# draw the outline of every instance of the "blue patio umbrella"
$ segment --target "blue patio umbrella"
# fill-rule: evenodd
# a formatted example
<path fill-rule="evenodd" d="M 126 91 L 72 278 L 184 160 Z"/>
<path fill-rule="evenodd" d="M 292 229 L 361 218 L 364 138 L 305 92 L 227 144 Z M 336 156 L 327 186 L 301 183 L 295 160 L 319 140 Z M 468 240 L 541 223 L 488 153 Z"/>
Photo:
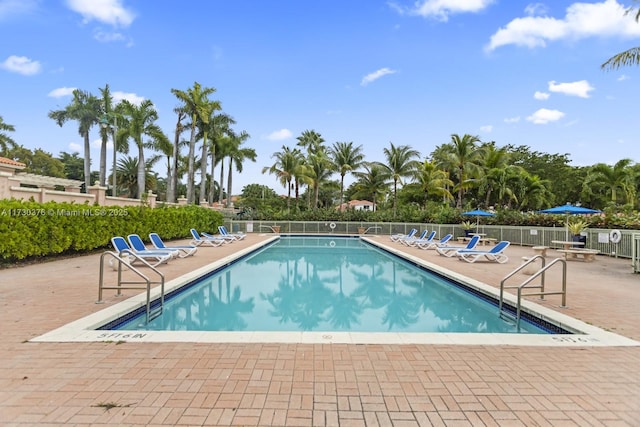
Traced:
<path fill-rule="evenodd" d="M 477 218 L 477 229 L 479 226 L 479 218 L 480 216 L 487 217 L 496 216 L 493 213 L 481 210 L 476 209 L 471 211 L 464 212 L 460 215 L 469 216 L 476 216 Z"/>
<path fill-rule="evenodd" d="M 569 215 L 579 215 L 601 213 L 601 211 L 580 206 L 568 204 L 538 211 L 541 213 L 552 214 L 565 214 L 566 239 L 567 241 L 569 236 L 568 225 L 569 219 Z"/>

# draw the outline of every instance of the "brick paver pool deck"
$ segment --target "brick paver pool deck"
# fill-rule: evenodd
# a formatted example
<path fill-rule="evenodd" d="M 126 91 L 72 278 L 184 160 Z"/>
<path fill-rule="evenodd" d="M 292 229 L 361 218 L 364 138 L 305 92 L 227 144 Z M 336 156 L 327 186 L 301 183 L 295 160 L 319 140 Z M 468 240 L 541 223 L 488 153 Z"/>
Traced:
<path fill-rule="evenodd" d="M 33 342 L 29 340 L 105 307 L 96 303 L 100 254 L 0 270 L 0 426 L 64 425 L 91 426 L 108 425 L 339 426 L 640 426 L 640 347 L 445 345 L 218 343 L 129 343 L 115 342 L 61 343 Z M 640 340 L 640 275 L 631 273 L 630 260 L 599 255 L 594 263 L 568 262 L 568 308 L 560 308 L 560 297 L 548 297 L 542 305 L 631 339 Z M 407 252 L 493 286 L 522 262 L 520 257 L 533 254 L 531 248 L 511 246 L 507 250 L 510 260 L 507 264 L 483 263 L 469 264 L 408 247 Z M 267 237 L 253 233 L 244 241 L 218 248 L 201 248 L 195 257 L 173 261 L 160 267 L 169 280 L 223 256 Z M 109 291 L 106 306 L 122 301 Z M 379 236 L 380 241 L 388 242 L 388 236 Z M 549 258 L 559 256 L 551 249 Z"/>

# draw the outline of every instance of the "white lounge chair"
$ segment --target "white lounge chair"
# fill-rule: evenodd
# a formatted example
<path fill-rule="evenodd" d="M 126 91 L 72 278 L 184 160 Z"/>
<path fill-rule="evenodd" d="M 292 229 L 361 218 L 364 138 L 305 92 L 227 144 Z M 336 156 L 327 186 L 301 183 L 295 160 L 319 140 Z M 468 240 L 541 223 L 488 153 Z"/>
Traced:
<path fill-rule="evenodd" d="M 406 234 L 396 234 L 390 235 L 390 239 L 395 242 L 396 242 L 401 239 L 413 237 L 417 232 L 418 230 L 414 228 L 413 228 Z"/>
<path fill-rule="evenodd" d="M 157 250 L 175 250 L 179 252 L 179 257 L 183 258 L 189 256 L 193 256 L 197 251 L 197 247 L 192 245 L 166 246 L 160 236 L 156 233 L 150 233 L 149 236 L 151 242 Z"/>
<path fill-rule="evenodd" d="M 414 247 L 418 244 L 420 243 L 424 243 L 432 241 L 435 237 L 436 233 L 435 229 L 429 233 L 425 229 L 424 231 L 419 238 L 415 238 L 407 239 L 403 240 L 402 243 L 408 246 Z"/>
<path fill-rule="evenodd" d="M 449 233 L 450 234 L 447 234 L 439 240 L 435 242 L 432 238 L 430 241 L 421 242 L 417 242 L 416 246 L 421 249 L 429 250 L 444 246 L 452 239 L 453 235 Z"/>
<path fill-rule="evenodd" d="M 440 247 L 435 248 L 436 252 L 440 255 L 448 257 L 454 257 L 459 250 L 470 250 L 475 249 L 479 241 L 480 237 L 476 235 L 471 237 L 471 238 L 466 246 L 449 246 L 447 245 Z"/>
<path fill-rule="evenodd" d="M 456 254 L 459 260 L 462 260 L 471 263 L 475 262 L 480 259 L 483 258 L 488 261 L 501 263 L 505 263 L 508 261 L 508 257 L 504 253 L 505 249 L 510 245 L 510 241 L 499 241 L 491 250 L 459 250 Z"/>
<path fill-rule="evenodd" d="M 219 226 L 218 229 L 221 235 L 227 237 L 225 236 L 230 236 L 235 238 L 235 240 L 241 240 L 245 238 L 247 234 L 241 233 L 229 233 L 225 226 Z"/>
<path fill-rule="evenodd" d="M 131 264 L 135 263 L 139 258 L 144 260 L 154 267 L 162 263 L 166 263 L 173 258 L 173 254 L 167 251 L 149 250 L 145 250 L 141 251 L 133 249 L 122 236 L 116 236 L 111 239 L 112 245 L 120 258 L 126 258 L 128 263 Z M 129 254 L 136 255 L 134 256 L 129 256 Z"/>
<path fill-rule="evenodd" d="M 207 245 L 213 247 L 221 246 L 222 244 L 226 243 L 226 239 L 210 236 L 200 235 L 193 227 L 190 231 L 193 238 L 190 243 L 195 246 Z"/>

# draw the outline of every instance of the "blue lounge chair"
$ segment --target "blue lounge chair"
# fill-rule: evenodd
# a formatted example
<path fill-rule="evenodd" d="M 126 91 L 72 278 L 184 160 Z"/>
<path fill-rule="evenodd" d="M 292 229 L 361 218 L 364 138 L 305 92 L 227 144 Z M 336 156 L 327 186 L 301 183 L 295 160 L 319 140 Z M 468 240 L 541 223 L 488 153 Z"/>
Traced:
<path fill-rule="evenodd" d="M 406 234 L 398 234 L 390 235 L 390 239 L 395 242 L 396 242 L 401 239 L 405 238 L 409 238 L 414 236 L 417 232 L 418 230 L 414 228 L 413 228 Z"/>
<path fill-rule="evenodd" d="M 147 248 L 145 244 L 138 234 L 131 234 L 127 236 L 127 238 L 129 244 L 132 249 L 137 252 L 154 251 L 165 252 L 171 254 L 172 258 L 177 258 L 179 255 L 179 250 L 161 249 L 151 249 Z"/>
<path fill-rule="evenodd" d="M 430 241 L 421 242 L 417 242 L 417 246 L 418 248 L 427 250 L 434 249 L 445 246 L 451 239 L 453 236 L 451 233 L 447 234 L 439 240 L 435 242 L 432 238 Z"/>
<path fill-rule="evenodd" d="M 172 253 L 165 251 L 150 250 L 138 251 L 132 248 L 122 236 L 115 236 L 111 240 L 112 245 L 120 258 L 125 258 L 129 264 L 135 263 L 138 259 L 142 259 L 154 267 L 162 263 L 166 263 L 173 258 Z M 130 253 L 136 256 L 129 256 Z"/>
<path fill-rule="evenodd" d="M 459 250 L 473 250 L 477 245 L 479 241 L 480 237 L 476 235 L 472 236 L 467 245 L 462 247 L 460 246 L 447 246 L 447 245 L 440 247 L 435 248 L 437 253 L 442 256 L 451 257 L 455 256 Z"/>
<path fill-rule="evenodd" d="M 241 240 L 245 238 L 247 234 L 241 233 L 229 233 L 225 226 L 224 227 L 223 225 L 218 227 L 219 233 L 223 236 L 230 236 L 235 238 L 235 240 Z"/>
<path fill-rule="evenodd" d="M 151 242 L 157 250 L 177 250 L 179 254 L 179 257 L 183 258 L 189 256 L 193 256 L 197 251 L 197 246 L 188 245 L 170 246 L 166 246 L 160 236 L 156 233 L 150 233 L 149 236 Z"/>
<path fill-rule="evenodd" d="M 407 239 L 403 240 L 402 243 L 408 246 L 415 247 L 420 243 L 424 243 L 432 241 L 435 237 L 436 233 L 436 231 L 434 230 L 427 234 L 427 230 L 425 230 L 421 235 L 419 238 L 415 238 Z"/>
<path fill-rule="evenodd" d="M 499 241 L 491 250 L 467 250 L 465 249 L 457 251 L 458 259 L 471 263 L 475 262 L 480 259 L 483 258 L 488 261 L 501 263 L 505 263 L 508 261 L 508 257 L 504 253 L 505 249 L 510 245 L 510 241 Z"/>
<path fill-rule="evenodd" d="M 190 243 L 195 246 L 199 246 L 204 245 L 215 247 L 220 246 L 226 242 L 225 239 L 212 236 L 207 236 L 203 235 L 201 236 L 193 227 L 190 231 L 193 238 Z"/>

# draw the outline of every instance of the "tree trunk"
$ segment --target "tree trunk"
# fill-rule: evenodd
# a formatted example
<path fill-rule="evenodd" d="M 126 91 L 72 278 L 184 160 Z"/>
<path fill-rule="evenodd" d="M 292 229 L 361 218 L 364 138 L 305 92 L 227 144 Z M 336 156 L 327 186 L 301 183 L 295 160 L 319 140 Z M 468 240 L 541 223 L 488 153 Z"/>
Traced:
<path fill-rule="evenodd" d="M 200 195 L 200 202 L 206 202 L 206 173 L 208 156 L 207 151 L 207 132 L 204 132 L 203 144 L 202 149 L 200 174 L 201 172 Z"/>
<path fill-rule="evenodd" d="M 224 166 L 223 157 L 220 162 L 221 166 L 220 167 L 221 171 L 220 169 L 219 193 L 219 197 L 218 201 L 221 205 L 222 204 L 224 193 L 223 176 L 224 178 Z"/>
<path fill-rule="evenodd" d="M 190 139 L 189 145 L 188 162 L 187 194 L 187 203 L 193 204 L 194 200 L 194 162 L 195 140 L 196 117 L 195 114 L 192 118 L 192 123 Z"/>
<path fill-rule="evenodd" d="M 232 195 L 232 173 L 233 159 L 231 156 L 229 159 L 229 166 L 227 182 L 227 200 L 226 207 L 230 207 L 231 205 L 232 199 L 231 201 Z"/>
<path fill-rule="evenodd" d="M 213 204 L 215 196 L 215 188 L 214 184 L 215 182 L 214 178 L 215 164 L 216 159 L 215 152 L 215 145 L 212 146 L 211 155 L 211 170 L 210 174 L 211 180 L 209 190 L 208 198 L 208 202 L 209 204 Z"/>
<path fill-rule="evenodd" d="M 137 174 L 138 186 L 138 193 L 137 198 L 142 199 L 144 196 L 146 190 L 145 186 L 146 182 L 145 178 L 146 176 L 144 156 L 144 150 L 142 140 L 137 141 L 138 149 L 138 170 Z"/>
<path fill-rule="evenodd" d="M 106 180 L 106 162 L 107 140 L 108 136 L 107 132 L 103 131 L 102 140 L 100 151 L 100 162 L 99 177 L 99 181 L 101 186 L 105 186 Z M 115 142 L 114 144 L 114 150 L 115 148 Z"/>
<path fill-rule="evenodd" d="M 84 172 L 85 192 L 88 193 L 88 189 L 91 185 L 90 166 L 91 163 L 90 158 L 90 149 L 89 132 L 87 131 L 84 135 Z"/>

